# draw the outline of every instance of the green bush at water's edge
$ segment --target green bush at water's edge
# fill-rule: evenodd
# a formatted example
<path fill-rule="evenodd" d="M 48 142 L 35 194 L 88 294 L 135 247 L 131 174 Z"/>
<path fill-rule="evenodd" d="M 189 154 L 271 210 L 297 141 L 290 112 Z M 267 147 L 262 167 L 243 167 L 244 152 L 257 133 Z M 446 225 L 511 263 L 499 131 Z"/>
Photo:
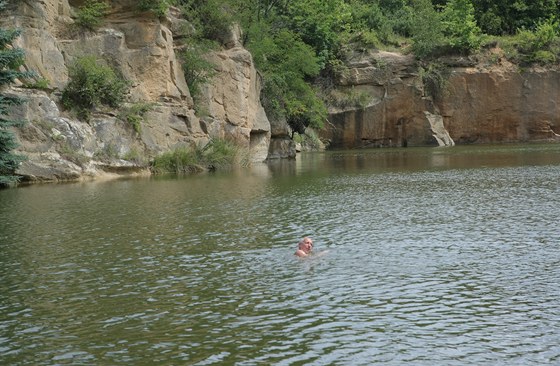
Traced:
<path fill-rule="evenodd" d="M 193 148 L 183 147 L 163 154 L 154 159 L 151 164 L 151 170 L 156 174 L 174 173 L 179 174 L 194 173 L 209 170 L 227 169 L 236 166 L 245 166 L 249 165 L 248 156 L 248 151 L 227 140 L 216 139 L 212 139 L 208 144 L 201 148 L 197 147 Z"/>

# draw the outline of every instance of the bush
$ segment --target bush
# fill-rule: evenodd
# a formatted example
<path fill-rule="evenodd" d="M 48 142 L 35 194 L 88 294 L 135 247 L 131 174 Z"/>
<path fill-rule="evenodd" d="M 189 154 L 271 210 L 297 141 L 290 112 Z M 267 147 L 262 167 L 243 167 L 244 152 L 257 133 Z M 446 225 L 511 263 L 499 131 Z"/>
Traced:
<path fill-rule="evenodd" d="M 216 73 L 214 69 L 215 65 L 206 59 L 204 55 L 217 47 L 216 43 L 209 40 L 190 38 L 187 42 L 186 46 L 180 54 L 180 58 L 182 62 L 182 66 L 185 77 L 191 96 L 196 99 L 200 95 L 202 85 L 210 81 L 211 79 Z"/>
<path fill-rule="evenodd" d="M 304 133 L 306 126 L 321 128 L 328 112 L 313 86 L 306 80 L 318 76 L 320 69 L 319 58 L 315 54 L 312 48 L 301 40 L 294 32 L 283 30 L 276 34 L 262 37 L 251 41 L 248 46 L 254 57 L 255 62 L 263 74 L 264 78 L 263 96 L 262 101 L 267 114 L 273 118 L 284 117 L 294 132 Z"/>
<path fill-rule="evenodd" d="M 233 18 L 230 9 L 228 9 L 227 1 L 219 0 L 183 0 L 179 2 L 182 3 L 183 13 L 192 24 L 197 33 L 196 37 L 200 37 L 221 42 L 224 38 L 224 35 L 228 34 L 233 23 Z"/>
<path fill-rule="evenodd" d="M 124 109 L 119 115 L 120 118 L 127 121 L 133 128 L 136 133 L 141 133 L 141 124 L 144 119 L 145 114 L 152 109 L 152 103 L 136 103 L 127 108 Z"/>
<path fill-rule="evenodd" d="M 244 151 L 239 146 L 227 140 L 219 139 L 212 139 L 205 147 L 201 149 L 202 157 L 209 170 L 226 169 L 237 165 L 244 166 L 248 165 L 248 159 L 246 155 L 242 153 Z"/>
<path fill-rule="evenodd" d="M 177 174 L 194 173 L 206 170 L 226 169 L 236 165 L 245 166 L 249 164 L 248 159 L 248 153 L 230 141 L 219 139 L 212 139 L 207 145 L 202 148 L 179 148 L 161 155 L 153 160 L 150 167 L 155 174 L 173 173 Z"/>
<path fill-rule="evenodd" d="M 156 174 L 174 173 L 177 174 L 192 173 L 199 172 L 204 170 L 200 163 L 200 156 L 196 149 L 183 148 L 179 148 L 163 154 L 154 159 L 154 160 L 151 164 L 151 170 Z"/>
<path fill-rule="evenodd" d="M 554 26 L 549 22 L 539 24 L 534 31 L 525 29 L 520 29 L 518 32 L 518 41 L 519 39 L 518 47 L 520 51 L 526 54 L 530 54 L 538 50 L 544 49 L 546 47 L 553 41 L 555 37 L 555 33 Z"/>
<path fill-rule="evenodd" d="M 69 73 L 70 81 L 62 92 L 62 103 L 65 108 L 75 110 L 81 119 L 88 120 L 93 109 L 102 105 L 114 108 L 119 107 L 124 100 L 125 96 L 128 91 L 128 83 L 118 76 L 110 67 L 99 64 L 93 56 L 87 56 L 77 60 L 69 69 Z"/>
<path fill-rule="evenodd" d="M 435 100 L 440 98 L 445 95 L 447 89 L 448 83 L 448 79 L 450 71 L 443 64 L 432 62 L 424 67 L 420 67 L 419 75 L 423 83 L 425 95 L 430 96 Z"/>
<path fill-rule="evenodd" d="M 553 51 L 555 43 L 558 42 L 558 36 L 560 32 L 560 23 L 556 20 L 551 19 L 539 23 L 533 31 L 525 29 L 519 29 L 516 39 L 516 43 L 519 54 L 520 61 L 527 63 L 535 63 L 548 64 L 556 62 L 556 56 L 554 51 Z"/>
<path fill-rule="evenodd" d="M 102 24 L 105 14 L 110 7 L 109 5 L 102 1 L 94 0 L 87 0 L 83 6 L 78 9 L 77 15 L 76 24 L 80 26 L 85 29 L 94 30 Z"/>
<path fill-rule="evenodd" d="M 48 79 L 40 78 L 35 80 L 30 80 L 23 82 L 23 87 L 28 89 L 32 89 L 47 90 L 50 88 Z"/>
<path fill-rule="evenodd" d="M 173 3 L 169 0 L 139 0 L 137 4 L 138 10 L 143 11 L 151 11 L 157 15 L 155 16 L 162 17 L 166 15 L 170 5 Z"/>
<path fill-rule="evenodd" d="M 553 52 L 546 50 L 539 50 L 534 53 L 532 59 L 533 62 L 543 65 L 556 63 L 557 59 L 557 57 Z"/>

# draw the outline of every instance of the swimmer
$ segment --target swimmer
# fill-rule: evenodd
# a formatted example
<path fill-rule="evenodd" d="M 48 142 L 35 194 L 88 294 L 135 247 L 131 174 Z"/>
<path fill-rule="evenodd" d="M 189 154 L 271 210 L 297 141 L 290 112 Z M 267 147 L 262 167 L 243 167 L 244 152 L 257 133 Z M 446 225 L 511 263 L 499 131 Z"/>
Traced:
<path fill-rule="evenodd" d="M 313 248 L 313 243 L 312 239 L 308 237 L 304 237 L 298 244 L 298 248 L 294 254 L 295 255 L 299 257 L 307 257 L 311 252 Z"/>

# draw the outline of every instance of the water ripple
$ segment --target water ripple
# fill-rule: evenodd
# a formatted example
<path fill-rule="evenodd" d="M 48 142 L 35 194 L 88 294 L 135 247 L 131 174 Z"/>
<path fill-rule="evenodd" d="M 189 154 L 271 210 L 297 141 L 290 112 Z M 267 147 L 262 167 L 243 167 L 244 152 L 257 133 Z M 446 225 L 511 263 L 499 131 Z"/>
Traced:
<path fill-rule="evenodd" d="M 225 182 L 202 178 L 104 186 L 74 186 L 3 193 L 1 204 L 14 209 L 0 225 L 0 362 L 21 365 L 52 364 L 90 365 L 95 364 L 286 365 L 303 364 L 326 365 L 436 365 L 551 365 L 560 363 L 560 304 L 559 300 L 560 256 L 556 219 L 560 214 L 559 166 L 415 171 L 306 176 L 256 184 L 243 176 L 233 190 L 215 190 Z M 314 235 L 317 251 L 329 251 L 302 261 L 293 257 L 293 251 L 300 235 Z M 27 229 L 31 221 L 37 227 L 34 235 Z M 38 205 L 30 204 L 41 196 L 46 201 Z"/>

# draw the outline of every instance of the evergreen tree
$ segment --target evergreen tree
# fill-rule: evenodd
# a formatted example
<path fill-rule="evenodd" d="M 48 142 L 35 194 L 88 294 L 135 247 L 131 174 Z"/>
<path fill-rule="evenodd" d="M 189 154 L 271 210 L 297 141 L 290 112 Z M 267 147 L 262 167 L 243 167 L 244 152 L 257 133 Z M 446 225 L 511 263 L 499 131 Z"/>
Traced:
<path fill-rule="evenodd" d="M 5 94 L 5 88 L 17 78 L 32 76 L 27 72 L 22 72 L 18 69 L 24 64 L 24 53 L 22 49 L 17 48 L 12 45 L 14 39 L 18 37 L 20 33 L 18 30 L 13 30 L 0 28 L 0 187 L 5 187 L 17 182 L 17 178 L 14 174 L 19 164 L 25 157 L 11 153 L 17 146 L 14 134 L 8 128 L 15 126 L 20 126 L 23 122 L 11 120 L 7 117 L 9 110 L 12 106 L 22 104 L 21 98 Z M 0 0 L 0 14 L 4 9 L 7 2 L 4 0 Z"/>

